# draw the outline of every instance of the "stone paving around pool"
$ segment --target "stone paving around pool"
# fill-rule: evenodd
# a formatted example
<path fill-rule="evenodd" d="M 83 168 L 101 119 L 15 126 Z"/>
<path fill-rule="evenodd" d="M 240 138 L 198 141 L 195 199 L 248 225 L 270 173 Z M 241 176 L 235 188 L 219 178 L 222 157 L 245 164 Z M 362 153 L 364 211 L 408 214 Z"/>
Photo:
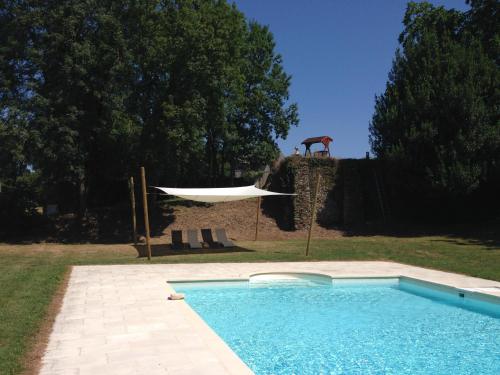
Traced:
<path fill-rule="evenodd" d="M 324 274 L 334 277 L 392 277 L 405 276 L 486 294 L 500 296 L 500 283 L 498 282 L 389 262 L 285 262 L 279 263 L 220 263 L 143 265 L 77 266 L 73 268 L 61 309 L 56 319 L 42 363 L 40 375 L 103 375 L 142 374 L 146 375 L 165 374 L 218 374 L 251 374 L 251 371 L 184 301 L 170 301 L 166 298 L 173 290 L 166 280 L 248 279 L 252 274 L 270 272 L 303 272 Z"/>

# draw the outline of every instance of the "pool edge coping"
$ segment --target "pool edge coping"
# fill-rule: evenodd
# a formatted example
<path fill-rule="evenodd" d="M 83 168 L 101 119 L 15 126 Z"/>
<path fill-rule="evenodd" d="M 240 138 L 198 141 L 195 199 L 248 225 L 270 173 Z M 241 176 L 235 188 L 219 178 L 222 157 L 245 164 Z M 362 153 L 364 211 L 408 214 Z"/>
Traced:
<path fill-rule="evenodd" d="M 179 283 L 190 283 L 225 282 L 249 282 L 253 276 L 280 274 L 287 274 L 306 275 L 327 277 L 332 280 L 347 280 L 351 279 L 356 280 L 371 280 L 388 279 L 409 280 L 413 282 L 423 284 L 427 287 L 441 291 L 454 294 L 461 293 L 478 300 L 496 304 L 500 304 L 500 296 L 471 288 L 460 287 L 444 283 L 440 283 L 419 278 L 412 276 L 403 275 L 371 276 L 332 276 L 327 274 L 307 272 L 263 272 L 261 273 L 250 274 L 248 278 L 221 278 L 193 279 L 180 279 L 166 280 L 167 285 Z M 175 292 L 174 288 L 171 289 Z"/>

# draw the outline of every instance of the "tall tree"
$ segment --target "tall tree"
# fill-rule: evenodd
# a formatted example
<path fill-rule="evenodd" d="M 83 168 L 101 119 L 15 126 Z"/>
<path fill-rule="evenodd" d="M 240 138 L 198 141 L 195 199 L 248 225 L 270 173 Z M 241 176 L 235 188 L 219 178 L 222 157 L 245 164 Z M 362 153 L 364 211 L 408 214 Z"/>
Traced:
<path fill-rule="evenodd" d="M 32 172 L 31 165 L 33 158 L 33 151 L 37 144 L 37 133 L 29 126 L 33 118 L 29 109 L 33 94 L 31 78 L 36 70 L 32 61 L 33 53 L 33 20 L 30 14 L 25 11 L 29 4 L 23 1 L 0 1 L 0 183 L 1 187 L 0 202 L 0 222 L 5 221 L 3 227 L 11 230 L 20 224 L 19 220 L 32 214 L 36 206 L 38 175 Z"/>
<path fill-rule="evenodd" d="M 122 181 L 140 165 L 147 165 L 151 182 L 179 185 L 219 184 L 233 167 L 240 165 L 257 170 L 277 154 L 276 137 L 286 137 L 288 128 L 298 122 L 296 105 L 288 103 L 289 76 L 283 71 L 281 57 L 276 54 L 272 35 L 268 29 L 247 21 L 235 5 L 223 0 L 122 0 L 42 1 L 0 0 L 1 39 L 0 52 L 0 137 L 17 137 L 28 141 L 8 141 L 20 149 L 12 148 L 9 155 L 17 155 L 21 166 L 40 173 L 47 197 L 58 200 L 79 201 L 80 213 L 85 213 L 88 195 L 98 204 L 98 197 L 114 191 L 114 182 Z"/>
<path fill-rule="evenodd" d="M 500 64 L 500 2 L 496 0 L 468 0 L 466 1 L 471 7 L 470 11 L 467 14 L 466 28 L 481 40 L 484 50 L 492 59 L 496 61 L 497 65 Z"/>
<path fill-rule="evenodd" d="M 397 50 L 384 94 L 376 97 L 375 111 L 370 127 L 372 149 L 378 156 L 398 163 L 400 172 L 405 171 L 407 187 L 415 191 L 442 196 L 456 196 L 465 195 L 477 190 L 492 174 L 498 173 L 500 165 L 500 111 L 500 78 L 498 65 L 487 52 L 481 35 L 473 30 L 470 19 L 474 20 L 474 6 L 469 14 L 433 6 L 428 3 L 417 3 L 409 2 L 404 19 L 405 28 L 399 39 L 401 48 Z"/>
<path fill-rule="evenodd" d="M 128 148 L 122 154 L 120 144 L 129 140 L 129 134 L 133 132 L 133 122 L 126 108 L 126 100 L 130 91 L 129 78 L 131 74 L 130 55 L 119 17 L 124 5 L 117 2 L 87 1 L 50 2 L 38 9 L 42 22 L 37 32 L 38 55 L 35 61 L 38 68 L 36 94 L 36 103 L 34 107 L 35 119 L 33 123 L 41 134 L 43 144 L 39 151 L 35 166 L 41 170 L 48 187 L 65 183 L 78 189 L 81 214 L 86 211 L 86 200 L 89 184 L 104 176 L 109 182 L 116 176 L 123 177 L 124 167 L 122 159 L 127 156 Z"/>
<path fill-rule="evenodd" d="M 155 114 L 153 122 L 146 120 L 147 125 L 142 148 L 148 152 L 148 165 L 155 160 L 163 160 L 164 168 L 157 171 L 155 178 L 171 183 L 198 185 L 202 183 L 215 184 L 238 165 L 257 170 L 277 155 L 276 137 L 286 137 L 289 127 L 298 123 L 296 104 L 287 104 L 290 78 L 283 70 L 280 56 L 274 52 L 275 46 L 272 35 L 267 28 L 246 21 L 243 15 L 234 6 L 222 1 L 199 1 L 187 0 L 165 2 L 161 12 L 162 35 L 165 42 L 153 57 L 157 63 L 147 65 L 154 70 L 160 69 L 155 76 L 166 77 L 149 97 L 148 103 L 161 110 L 153 110 L 148 113 Z"/>
<path fill-rule="evenodd" d="M 278 149 L 275 142 L 277 138 L 286 138 L 290 125 L 298 125 L 298 113 L 296 104 L 287 105 L 291 77 L 284 72 L 282 65 L 282 57 L 274 52 L 275 44 L 273 37 L 268 28 L 251 21 L 248 27 L 246 48 L 244 56 L 243 69 L 244 84 L 242 90 L 238 92 L 239 96 L 233 110 L 229 115 L 228 141 L 231 147 L 227 147 L 226 158 L 234 163 L 245 165 L 251 169 L 255 169 L 276 158 Z"/>

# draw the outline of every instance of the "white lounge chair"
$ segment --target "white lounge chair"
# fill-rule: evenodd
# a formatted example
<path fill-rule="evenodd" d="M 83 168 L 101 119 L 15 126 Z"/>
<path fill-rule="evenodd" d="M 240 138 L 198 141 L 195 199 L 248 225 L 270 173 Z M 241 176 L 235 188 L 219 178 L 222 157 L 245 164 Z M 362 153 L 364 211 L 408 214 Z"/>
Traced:
<path fill-rule="evenodd" d="M 233 242 L 228 239 L 225 230 L 222 228 L 216 228 L 215 230 L 217 239 L 217 243 L 218 242 L 224 246 L 222 247 L 233 247 L 235 246 Z"/>
<path fill-rule="evenodd" d="M 188 241 L 189 247 L 193 249 L 197 249 L 202 248 L 202 245 L 198 238 L 198 234 L 196 229 L 188 229 L 187 232 Z"/>

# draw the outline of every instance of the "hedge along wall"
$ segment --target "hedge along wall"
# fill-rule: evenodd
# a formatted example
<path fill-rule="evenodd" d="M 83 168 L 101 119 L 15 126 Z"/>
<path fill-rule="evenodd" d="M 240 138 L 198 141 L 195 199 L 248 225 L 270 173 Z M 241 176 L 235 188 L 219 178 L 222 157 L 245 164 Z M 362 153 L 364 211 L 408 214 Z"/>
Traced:
<path fill-rule="evenodd" d="M 317 200 L 317 224 L 326 227 L 338 225 L 355 225 L 374 220 L 378 220 L 382 217 L 375 182 L 375 176 L 377 165 L 377 160 L 353 159 L 328 159 L 306 158 L 299 156 L 293 156 L 285 159 L 271 175 L 268 184 L 270 190 L 293 193 L 298 194 L 293 197 L 286 197 L 279 199 L 264 199 L 263 206 L 266 213 L 274 217 L 282 229 L 291 230 L 308 228 L 309 224 L 316 183 L 317 173 L 321 173 L 321 180 Z"/>
<path fill-rule="evenodd" d="M 342 208 L 341 197 L 337 185 L 339 181 L 337 172 L 339 163 L 337 159 L 323 159 L 305 158 L 299 157 L 292 161 L 294 176 L 294 191 L 297 195 L 294 198 L 294 228 L 299 229 L 309 228 L 309 226 L 318 173 L 322 176 L 321 177 L 318 193 L 316 207 L 317 222 L 324 226 L 328 226 L 339 222 Z"/>

